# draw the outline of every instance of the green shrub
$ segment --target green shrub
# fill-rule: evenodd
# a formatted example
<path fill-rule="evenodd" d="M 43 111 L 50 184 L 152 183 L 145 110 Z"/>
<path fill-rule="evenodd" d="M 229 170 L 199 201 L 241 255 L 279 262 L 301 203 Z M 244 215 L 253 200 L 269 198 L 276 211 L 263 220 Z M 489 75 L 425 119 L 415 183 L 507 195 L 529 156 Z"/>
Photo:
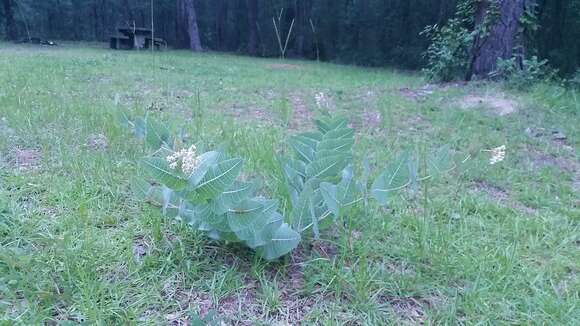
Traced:
<path fill-rule="evenodd" d="M 465 74 L 468 68 L 469 62 L 469 50 L 473 42 L 473 34 L 468 29 L 464 27 L 464 23 L 458 19 L 452 19 L 443 27 L 437 25 L 429 26 L 421 33 L 431 39 L 431 43 L 424 55 L 427 61 L 427 66 L 424 70 L 429 80 L 440 82 L 446 82 L 465 78 Z"/>
<path fill-rule="evenodd" d="M 340 208 L 352 205 L 358 201 L 352 170 L 352 147 L 354 143 L 354 130 L 347 128 L 347 119 L 329 119 L 325 120 L 317 120 L 317 131 L 303 133 L 290 138 L 289 143 L 295 154 L 295 158 L 284 158 L 283 169 L 292 207 L 289 219 L 293 228 L 302 233 L 311 230 L 315 237 L 319 237 L 321 228 L 328 225 L 329 217 L 338 218 Z"/>
<path fill-rule="evenodd" d="M 243 243 L 254 250 L 265 259 L 272 260 L 287 254 L 297 246 L 300 241 L 300 235 L 287 224 L 278 210 L 278 202 L 264 197 L 255 196 L 256 184 L 251 181 L 240 181 L 239 176 L 242 170 L 243 160 L 239 158 L 233 158 L 220 151 L 210 151 L 198 154 L 195 145 L 185 149 L 174 148 L 176 142 L 165 127 L 150 118 L 139 118 L 133 121 L 126 120 L 128 126 L 132 127 L 134 134 L 145 142 L 155 152 L 141 160 L 141 167 L 148 173 L 148 178 L 135 180 L 133 184 L 134 191 L 141 199 L 162 208 L 164 216 L 178 219 L 192 227 L 204 232 L 212 239 Z"/>
<path fill-rule="evenodd" d="M 508 87 L 521 90 L 528 88 L 539 82 L 548 81 L 552 80 L 557 73 L 549 67 L 548 60 L 539 60 L 535 55 L 529 59 L 524 59 L 520 65 L 517 58 L 512 58 L 507 60 L 499 59 L 497 63 L 497 69 L 492 73 L 492 77 L 500 79 L 504 81 Z"/>
<path fill-rule="evenodd" d="M 571 88 L 580 89 L 580 68 L 578 68 L 578 69 L 574 75 L 568 80 L 568 84 Z"/>
<path fill-rule="evenodd" d="M 371 170 L 366 162 L 361 181 L 357 181 L 354 174 L 352 148 L 354 144 L 354 130 L 348 127 L 346 118 L 316 120 L 317 130 L 292 136 L 288 142 L 294 153 L 294 158 L 280 157 L 291 204 L 290 213 L 285 218 L 278 210 L 278 201 L 255 195 L 257 188 L 256 182 L 239 180 L 244 161 L 240 158 L 231 157 L 219 150 L 199 152 L 195 145 L 187 147 L 179 146 L 183 141 L 174 138 L 166 127 L 149 117 L 132 120 L 123 115 L 122 122 L 151 149 L 152 153 L 141 160 L 140 166 L 146 172 L 147 178 L 133 180 L 133 190 L 139 199 L 161 208 L 164 215 L 178 220 L 206 234 L 212 239 L 245 244 L 266 260 L 273 260 L 285 255 L 297 247 L 304 235 L 319 237 L 322 229 L 330 225 L 340 217 L 342 210 L 362 202 L 367 205 L 368 192 L 381 206 L 389 204 L 392 194 L 420 181 L 428 180 L 446 171 L 450 164 L 449 149 L 445 147 L 427 156 L 424 161 L 426 168 L 420 176 L 416 156 L 406 153 L 389 163 L 373 183 L 369 192 L 366 184 Z"/>

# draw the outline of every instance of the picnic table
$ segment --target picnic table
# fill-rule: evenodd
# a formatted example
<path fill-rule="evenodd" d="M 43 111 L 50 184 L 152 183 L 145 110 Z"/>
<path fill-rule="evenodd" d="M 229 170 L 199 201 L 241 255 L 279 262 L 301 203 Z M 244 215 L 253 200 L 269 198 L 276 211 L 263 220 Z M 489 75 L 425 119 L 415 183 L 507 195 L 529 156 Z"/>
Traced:
<path fill-rule="evenodd" d="M 119 35 L 113 36 L 110 39 L 110 47 L 113 49 L 124 49 L 128 50 L 135 49 L 150 49 L 153 45 L 156 49 L 160 49 L 163 47 L 167 47 L 167 44 L 163 38 L 153 38 L 153 31 L 147 28 L 133 27 L 123 27 L 118 29 Z"/>

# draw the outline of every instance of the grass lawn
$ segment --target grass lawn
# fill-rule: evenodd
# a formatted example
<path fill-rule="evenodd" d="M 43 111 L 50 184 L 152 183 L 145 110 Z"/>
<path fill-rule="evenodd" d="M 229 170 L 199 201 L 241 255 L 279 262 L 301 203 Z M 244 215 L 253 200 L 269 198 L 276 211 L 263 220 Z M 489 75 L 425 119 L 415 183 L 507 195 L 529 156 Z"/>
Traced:
<path fill-rule="evenodd" d="M 63 45 L 54 49 L 0 44 L 0 324 L 115 324 L 186 325 L 193 317 L 213 311 L 228 325 L 347 324 L 511 324 L 580 325 L 580 160 L 580 93 L 540 84 L 523 92 L 510 91 L 496 84 L 428 85 L 418 74 L 296 61 L 265 60 L 209 53 L 205 54 L 171 51 L 156 53 L 112 51 L 93 45 Z M 130 179 L 139 172 L 136 162 L 143 154 L 143 146 L 117 122 L 121 109 L 135 115 L 153 115 L 193 141 L 218 146 L 246 159 L 245 172 L 261 180 L 262 192 L 280 200 L 282 208 L 287 208 L 282 173 L 275 153 L 287 151 L 286 137 L 311 127 L 313 119 L 323 111 L 348 117 L 356 130 L 355 163 L 367 157 L 375 176 L 395 154 L 405 149 L 438 147 L 448 143 L 455 152 L 472 157 L 464 166 L 438 181 L 425 184 L 416 192 L 402 191 L 387 210 L 372 204 L 367 213 L 348 217 L 354 221 L 354 232 L 349 235 L 336 226 L 323 232 L 322 241 L 305 240 L 291 256 L 269 264 L 240 246 L 209 241 L 203 234 L 162 216 L 158 209 L 138 201 L 129 189 Z M 507 145 L 507 160 L 490 166 L 487 149 Z M 346 236 L 355 239 L 352 248 L 344 245 Z"/>

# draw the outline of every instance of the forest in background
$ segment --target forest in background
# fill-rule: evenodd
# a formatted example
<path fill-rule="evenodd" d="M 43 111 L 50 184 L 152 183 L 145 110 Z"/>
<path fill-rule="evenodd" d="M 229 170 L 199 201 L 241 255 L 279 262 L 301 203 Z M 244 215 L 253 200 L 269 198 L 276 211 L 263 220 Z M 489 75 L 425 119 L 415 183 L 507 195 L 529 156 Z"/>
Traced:
<path fill-rule="evenodd" d="M 111 0 L 0 0 L 0 35 L 5 39 L 17 40 L 31 36 L 57 40 L 107 41 L 118 27 L 134 24 L 143 27 L 151 27 L 151 2 L 153 6 L 155 35 L 165 39 L 174 48 L 189 48 L 188 31 L 182 26 L 193 19 L 199 28 L 199 39 L 203 50 L 230 52 L 267 57 L 279 56 L 280 48 L 274 22 L 278 25 L 281 43 L 285 43 L 292 25 L 286 52 L 287 57 L 312 59 L 370 66 L 391 66 L 414 69 L 424 67 L 426 60 L 423 54 L 430 44 L 430 39 L 421 33 L 427 26 L 444 24 L 456 15 L 458 0 L 224 0 L 171 0 L 167 1 Z M 533 27 L 526 31 L 526 56 L 536 55 L 541 59 L 546 59 L 563 74 L 573 74 L 580 65 L 580 0 L 529 0 L 534 8 Z M 194 16 L 187 9 L 194 8 Z"/>

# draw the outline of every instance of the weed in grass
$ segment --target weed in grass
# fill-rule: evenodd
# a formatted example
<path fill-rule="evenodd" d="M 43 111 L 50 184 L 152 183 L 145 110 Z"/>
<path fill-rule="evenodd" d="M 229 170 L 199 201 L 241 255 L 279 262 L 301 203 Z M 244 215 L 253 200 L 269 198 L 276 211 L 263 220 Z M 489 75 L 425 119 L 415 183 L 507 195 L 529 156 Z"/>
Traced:
<path fill-rule="evenodd" d="M 273 109 L 273 110 L 277 115 L 284 126 L 288 126 L 292 119 L 293 113 L 290 104 L 289 100 L 285 98 L 282 98 L 275 102 Z"/>

